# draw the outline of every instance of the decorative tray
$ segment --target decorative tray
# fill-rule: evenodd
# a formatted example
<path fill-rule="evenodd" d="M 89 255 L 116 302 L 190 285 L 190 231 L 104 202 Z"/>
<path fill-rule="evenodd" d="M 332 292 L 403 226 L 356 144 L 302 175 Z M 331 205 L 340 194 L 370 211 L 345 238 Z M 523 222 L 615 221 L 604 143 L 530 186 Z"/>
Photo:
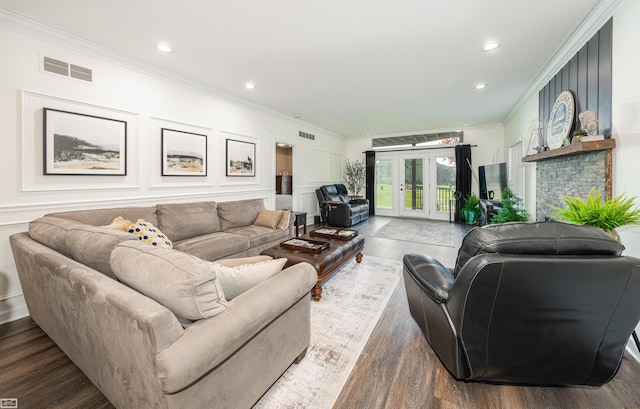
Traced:
<path fill-rule="evenodd" d="M 316 237 L 321 237 L 325 238 L 343 240 L 347 241 L 353 238 L 359 234 L 356 230 L 345 229 L 329 228 L 325 227 L 311 231 L 309 235 Z"/>
<path fill-rule="evenodd" d="M 330 243 L 328 242 L 314 240 L 308 239 L 297 238 L 293 238 L 280 243 L 280 246 L 286 248 L 293 250 L 314 253 L 320 253 L 324 250 L 330 247 Z"/>

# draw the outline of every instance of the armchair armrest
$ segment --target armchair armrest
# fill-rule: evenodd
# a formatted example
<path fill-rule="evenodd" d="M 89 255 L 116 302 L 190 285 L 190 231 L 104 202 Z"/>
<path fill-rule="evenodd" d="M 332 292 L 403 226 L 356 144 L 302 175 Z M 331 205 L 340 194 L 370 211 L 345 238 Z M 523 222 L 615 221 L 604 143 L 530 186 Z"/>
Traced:
<path fill-rule="evenodd" d="M 352 204 L 369 204 L 369 200 L 365 198 L 360 198 L 358 199 L 351 199 L 349 203 Z"/>
<path fill-rule="evenodd" d="M 404 268 L 415 282 L 420 286 L 431 299 L 437 303 L 445 303 L 447 300 L 455 279 L 451 270 L 432 257 L 420 254 L 414 254 L 410 253 L 405 255 L 403 259 Z"/>

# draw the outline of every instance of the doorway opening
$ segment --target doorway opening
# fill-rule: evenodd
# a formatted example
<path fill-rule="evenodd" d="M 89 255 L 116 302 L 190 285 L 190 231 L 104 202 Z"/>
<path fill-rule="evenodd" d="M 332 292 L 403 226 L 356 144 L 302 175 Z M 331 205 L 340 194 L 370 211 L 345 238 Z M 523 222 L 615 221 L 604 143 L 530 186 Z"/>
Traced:
<path fill-rule="evenodd" d="M 276 174 L 275 178 L 276 192 L 276 209 L 292 209 L 293 195 L 292 171 L 293 167 L 293 149 L 292 145 L 284 143 L 276 143 Z"/>

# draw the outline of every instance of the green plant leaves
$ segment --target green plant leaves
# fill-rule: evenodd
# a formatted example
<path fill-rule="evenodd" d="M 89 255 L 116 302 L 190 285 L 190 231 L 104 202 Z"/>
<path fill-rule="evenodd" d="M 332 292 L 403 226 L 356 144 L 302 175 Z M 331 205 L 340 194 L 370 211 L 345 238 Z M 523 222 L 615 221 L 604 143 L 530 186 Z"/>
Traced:
<path fill-rule="evenodd" d="M 622 194 L 611 199 L 603 201 L 601 191 L 593 187 L 590 192 L 589 196 L 584 200 L 579 197 L 571 197 L 563 194 L 563 199 L 567 207 L 565 208 L 554 207 L 556 217 L 571 223 L 582 225 L 590 225 L 598 227 L 609 233 L 614 229 L 627 224 L 640 224 L 640 209 L 635 208 L 635 197 L 629 198 Z"/>

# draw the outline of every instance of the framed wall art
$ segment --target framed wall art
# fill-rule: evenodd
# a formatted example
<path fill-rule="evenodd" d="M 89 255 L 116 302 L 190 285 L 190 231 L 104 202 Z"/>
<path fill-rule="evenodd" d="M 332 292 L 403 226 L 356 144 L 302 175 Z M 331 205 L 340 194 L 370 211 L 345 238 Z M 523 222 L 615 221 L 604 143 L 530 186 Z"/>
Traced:
<path fill-rule="evenodd" d="M 547 127 L 547 145 L 550 150 L 562 147 L 564 138 L 568 138 L 573 125 L 575 114 L 575 105 L 573 93 L 567 90 L 562 92 L 557 98 L 551 111 Z"/>
<path fill-rule="evenodd" d="M 231 139 L 226 139 L 226 176 L 255 176 L 255 156 L 256 152 L 255 143 L 247 142 Z"/>
<path fill-rule="evenodd" d="M 127 122 L 120 120 L 48 108 L 43 108 L 44 158 L 44 175 L 126 175 L 127 127 Z"/>
<path fill-rule="evenodd" d="M 162 156 L 162 176 L 207 176 L 207 135 L 165 128 L 161 128 Z"/>

